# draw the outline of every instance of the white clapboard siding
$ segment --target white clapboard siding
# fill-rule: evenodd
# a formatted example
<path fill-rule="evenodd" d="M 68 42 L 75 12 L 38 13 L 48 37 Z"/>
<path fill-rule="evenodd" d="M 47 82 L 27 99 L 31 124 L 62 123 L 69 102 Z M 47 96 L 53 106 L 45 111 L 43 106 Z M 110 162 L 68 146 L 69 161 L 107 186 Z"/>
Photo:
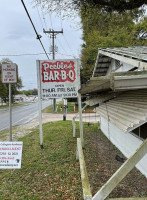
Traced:
<path fill-rule="evenodd" d="M 114 124 L 119 128 L 126 132 L 127 131 L 131 128 L 131 129 L 135 128 L 141 124 L 145 123 L 147 120 L 147 90 L 138 90 L 134 91 L 129 91 L 122 94 L 114 99 L 111 100 L 106 103 L 104 103 L 100 106 L 96 108 L 97 113 L 101 115 L 106 119 L 113 123 Z"/>

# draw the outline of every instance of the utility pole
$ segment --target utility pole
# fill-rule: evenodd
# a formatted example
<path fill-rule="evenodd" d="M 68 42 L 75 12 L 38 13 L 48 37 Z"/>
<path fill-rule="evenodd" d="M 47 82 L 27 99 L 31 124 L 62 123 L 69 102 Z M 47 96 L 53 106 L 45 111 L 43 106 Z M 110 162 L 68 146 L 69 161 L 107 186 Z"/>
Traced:
<path fill-rule="evenodd" d="M 50 36 L 52 39 L 52 58 L 54 61 L 55 57 L 55 46 L 54 39 L 55 39 L 57 34 L 62 33 L 63 35 L 63 29 L 60 31 L 55 31 L 52 29 L 53 30 L 50 29 L 49 31 L 45 31 L 43 28 L 43 32 L 46 33 L 50 34 Z M 53 106 L 55 112 L 56 110 L 56 99 L 53 99 Z"/>

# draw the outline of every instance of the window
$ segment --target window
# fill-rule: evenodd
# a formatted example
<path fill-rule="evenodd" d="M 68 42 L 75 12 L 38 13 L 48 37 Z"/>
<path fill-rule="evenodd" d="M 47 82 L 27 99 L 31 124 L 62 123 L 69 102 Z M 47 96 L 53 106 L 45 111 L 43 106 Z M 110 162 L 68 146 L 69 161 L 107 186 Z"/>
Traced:
<path fill-rule="evenodd" d="M 142 139 L 146 139 L 147 137 L 147 123 L 144 124 L 137 128 L 132 131 L 132 133 L 136 135 L 140 138 Z"/>
<path fill-rule="evenodd" d="M 119 60 L 115 60 L 115 70 L 121 67 L 120 61 Z"/>

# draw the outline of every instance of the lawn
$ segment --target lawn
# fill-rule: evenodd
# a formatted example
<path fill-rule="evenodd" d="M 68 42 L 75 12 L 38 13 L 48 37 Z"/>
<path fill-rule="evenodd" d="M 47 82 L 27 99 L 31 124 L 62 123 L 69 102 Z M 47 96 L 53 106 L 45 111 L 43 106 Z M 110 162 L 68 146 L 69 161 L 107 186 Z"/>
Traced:
<path fill-rule="evenodd" d="M 68 199 L 72 200 L 77 199 L 79 200 L 82 199 L 82 190 L 81 186 L 79 164 L 76 160 L 76 139 L 72 137 L 72 125 L 71 121 L 59 121 L 61 122 L 49 123 L 43 125 L 44 138 L 44 149 L 40 149 L 39 142 L 39 133 L 38 129 L 35 130 L 30 134 L 21 139 L 23 143 L 22 168 L 15 170 L 0 170 L 0 199 L 9 199 L 14 200 L 18 199 L 27 200 L 47 200 L 45 199 L 54 200 L 64 200 Z"/>
<path fill-rule="evenodd" d="M 73 102 L 68 102 L 67 105 L 68 106 L 67 109 L 67 113 L 74 113 L 74 106 L 75 108 L 75 112 L 78 112 L 78 107 L 77 103 Z M 62 101 L 58 102 L 56 104 L 57 109 L 57 113 L 63 113 L 63 109 L 61 108 L 64 104 L 64 102 Z M 51 106 L 53 105 L 49 106 L 44 109 L 43 110 L 44 113 L 55 113 L 53 110 L 53 106 Z M 93 112 L 94 107 L 87 106 L 84 111 L 85 112 Z M 85 104 L 83 104 L 82 106 L 83 108 Z"/>
<path fill-rule="evenodd" d="M 73 138 L 72 133 L 72 121 L 59 121 L 57 122 L 47 123 L 43 125 L 44 141 L 44 148 L 40 150 L 39 139 L 39 132 L 38 127 L 29 134 L 21 139 L 23 143 L 22 168 L 15 170 L 0 170 L 0 199 L 5 200 L 58 200 L 82 200 L 82 191 L 79 162 L 76 161 L 76 138 Z M 114 159 L 117 154 L 125 159 L 126 159 L 116 147 L 112 145 L 106 137 L 101 132 L 97 124 L 90 125 L 84 122 L 84 138 L 85 144 L 84 149 L 84 154 L 86 165 L 88 175 L 92 193 L 94 195 L 122 164 Z M 147 190 L 146 179 L 135 167 L 119 184 L 109 196 L 110 198 L 131 197 L 143 197 L 147 196 Z M 77 123 L 77 132 L 79 132 L 78 122 Z M 79 133 L 76 136 L 79 137 Z"/>
<path fill-rule="evenodd" d="M 113 145 L 108 140 L 101 131 L 101 130 L 97 128 L 97 125 L 89 126 L 85 125 L 84 128 L 85 141 L 84 154 L 87 170 L 92 192 L 93 195 L 97 193 L 97 192 L 107 181 L 117 170 L 122 164 L 122 163 L 117 161 L 115 158 L 116 155 L 118 155 L 122 158 L 126 159 L 122 153 Z M 145 176 L 143 176 L 135 167 L 118 185 L 112 192 L 109 196 L 109 198 L 118 198 L 125 197 L 123 198 L 136 197 L 147 197 L 147 184 Z"/>

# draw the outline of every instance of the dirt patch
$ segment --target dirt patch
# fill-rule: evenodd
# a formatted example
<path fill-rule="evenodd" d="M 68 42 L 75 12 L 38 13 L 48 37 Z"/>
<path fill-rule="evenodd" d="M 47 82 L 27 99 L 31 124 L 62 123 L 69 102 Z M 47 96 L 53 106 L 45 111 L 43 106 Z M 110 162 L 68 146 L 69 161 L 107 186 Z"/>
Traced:
<path fill-rule="evenodd" d="M 18 139 L 23 137 L 31 132 L 32 132 L 33 129 L 38 128 L 39 128 L 39 116 L 29 122 L 23 125 L 13 127 L 12 133 L 13 141 L 17 141 Z M 55 113 L 42 113 L 42 123 L 52 122 L 59 121 L 63 120 L 63 114 Z M 94 114 L 93 117 L 91 117 L 89 118 L 90 115 L 85 113 L 83 117 L 83 122 L 84 122 L 88 121 L 96 123 L 97 121 L 97 120 Z M 1 140 L 5 141 L 9 141 L 9 130 L 3 132 L 5 132 L 3 139 L 2 137 Z M 76 113 L 67 113 L 66 120 L 72 120 Z M 76 118 L 76 121 L 80 120 L 78 119 L 80 118 Z M 87 118 L 84 117 L 87 116 Z"/>
<path fill-rule="evenodd" d="M 13 127 L 12 132 L 13 141 L 17 141 L 18 139 L 23 137 L 31 132 L 32 132 L 33 129 L 38 128 L 39 124 L 39 116 L 35 118 L 29 122 L 23 125 Z M 59 121 L 63 120 L 63 114 L 55 113 L 54 114 L 50 113 L 42 113 L 42 123 L 52 122 Z M 4 134 L 5 135 L 1 140 L 5 141 L 9 141 L 9 130 L 6 130 Z M 67 115 L 66 119 L 68 120 L 72 120 L 72 119 L 75 115 L 75 113 L 71 114 L 67 114 Z"/>
<path fill-rule="evenodd" d="M 100 130 L 92 131 L 94 130 L 88 130 L 88 128 L 87 127 L 84 131 L 85 135 L 85 148 L 84 153 L 86 165 L 87 169 L 92 192 L 93 195 L 97 193 L 97 192 L 123 163 L 119 162 L 115 159 L 116 155 L 118 155 L 123 158 L 126 159 L 118 149 L 110 143 L 108 139 L 102 134 Z M 147 184 L 146 179 L 135 167 L 119 184 L 113 191 L 110 195 L 109 197 L 113 198 L 117 198 L 126 197 L 126 198 L 133 197 L 147 197 Z"/>

